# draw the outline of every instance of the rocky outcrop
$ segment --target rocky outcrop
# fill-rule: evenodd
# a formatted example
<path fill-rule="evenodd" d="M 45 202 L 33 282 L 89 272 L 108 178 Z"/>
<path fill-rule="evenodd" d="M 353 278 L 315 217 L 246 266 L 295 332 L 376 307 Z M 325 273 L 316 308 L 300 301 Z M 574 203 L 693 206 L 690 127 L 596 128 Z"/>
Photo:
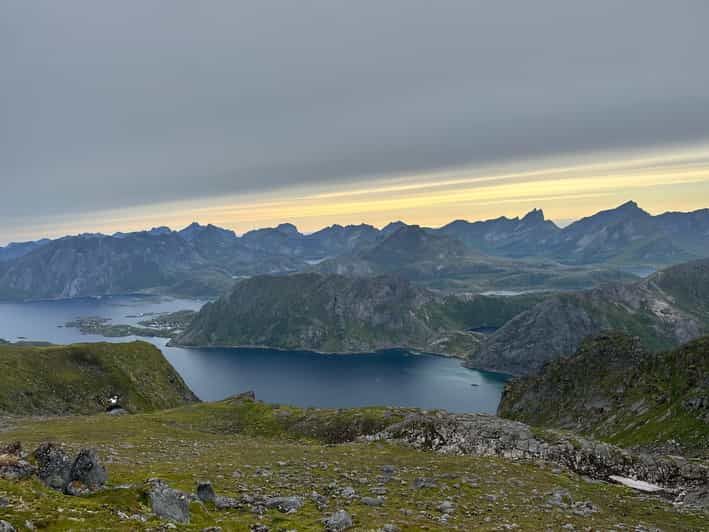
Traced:
<path fill-rule="evenodd" d="M 61 446 L 52 443 L 43 443 L 33 453 L 38 466 L 37 474 L 40 480 L 48 487 L 75 496 L 84 495 L 101 490 L 109 478 L 105 468 L 101 463 L 95 451 L 91 449 L 82 449 L 72 461 Z"/>
<path fill-rule="evenodd" d="M 487 456 L 498 456 L 511 459 L 542 461 L 562 466 L 579 474 L 606 481 L 613 475 L 632 478 L 674 488 L 706 486 L 709 481 L 709 468 L 681 458 L 661 458 L 630 452 L 608 444 L 560 433 L 549 432 L 541 435 L 526 424 L 483 414 L 452 414 L 439 412 L 431 414 L 415 414 L 366 439 L 396 441 L 418 449 L 429 450 L 445 454 Z"/>

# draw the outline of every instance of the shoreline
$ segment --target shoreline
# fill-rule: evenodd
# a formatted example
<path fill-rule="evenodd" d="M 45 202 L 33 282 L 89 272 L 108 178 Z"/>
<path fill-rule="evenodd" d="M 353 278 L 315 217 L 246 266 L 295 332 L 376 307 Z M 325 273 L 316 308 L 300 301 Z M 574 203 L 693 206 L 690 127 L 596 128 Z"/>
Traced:
<path fill-rule="evenodd" d="M 166 347 L 186 349 L 239 349 L 268 350 L 284 352 L 300 352 L 316 354 L 326 356 L 354 356 L 361 355 L 363 356 L 380 353 L 386 351 L 404 351 L 413 355 L 424 355 L 455 359 L 465 361 L 465 358 L 457 355 L 438 352 L 431 352 L 406 346 L 395 345 L 376 348 L 369 351 L 324 351 L 308 348 L 286 348 L 273 346 L 261 345 L 240 344 L 236 345 L 191 345 L 177 344 L 167 341 Z"/>

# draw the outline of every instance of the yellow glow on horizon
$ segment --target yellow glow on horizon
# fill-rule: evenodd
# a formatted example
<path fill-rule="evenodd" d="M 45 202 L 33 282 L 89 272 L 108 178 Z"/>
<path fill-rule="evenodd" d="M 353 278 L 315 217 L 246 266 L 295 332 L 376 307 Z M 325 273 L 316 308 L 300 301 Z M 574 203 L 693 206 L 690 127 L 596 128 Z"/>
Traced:
<path fill-rule="evenodd" d="M 302 231 L 313 231 L 330 224 L 367 223 L 379 226 L 396 219 L 423 225 L 437 226 L 459 218 L 474 220 L 521 215 L 533 207 L 543 207 L 548 218 L 559 220 L 577 219 L 634 198 L 647 211 L 655 213 L 668 210 L 692 210 L 709 206 L 709 144 L 691 147 L 636 154 L 590 154 L 555 160 L 525 161 L 494 167 L 460 168 L 402 176 L 372 178 L 363 182 L 334 186 L 303 187 L 257 194 L 178 202 L 110 211 L 67 220 L 57 220 L 27 228 L 27 238 L 99 231 L 107 233 L 145 229 L 159 224 L 179 228 L 195 220 L 235 229 L 240 232 L 285 222 L 295 223 Z"/>

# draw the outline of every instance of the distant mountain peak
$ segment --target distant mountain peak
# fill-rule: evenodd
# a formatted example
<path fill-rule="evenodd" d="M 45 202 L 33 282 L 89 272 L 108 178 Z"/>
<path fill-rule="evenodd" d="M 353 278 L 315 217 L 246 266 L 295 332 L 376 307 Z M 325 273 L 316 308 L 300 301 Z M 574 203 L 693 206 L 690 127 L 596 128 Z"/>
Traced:
<path fill-rule="evenodd" d="M 526 223 L 537 222 L 545 222 L 545 216 L 543 210 L 535 208 L 529 212 L 522 218 L 522 222 L 528 222 Z"/>
<path fill-rule="evenodd" d="M 155 227 L 149 230 L 148 233 L 152 235 L 159 235 L 168 234 L 172 232 L 170 228 L 166 226 L 158 226 L 160 227 Z"/>
<path fill-rule="evenodd" d="M 640 208 L 636 201 L 631 200 L 622 204 L 615 209 L 612 209 L 618 212 L 626 212 L 631 213 L 636 212 L 638 213 L 649 214 L 641 208 Z"/>
<path fill-rule="evenodd" d="M 300 234 L 297 228 L 294 224 L 290 223 L 280 223 L 275 229 L 280 232 L 285 234 L 294 236 Z"/>

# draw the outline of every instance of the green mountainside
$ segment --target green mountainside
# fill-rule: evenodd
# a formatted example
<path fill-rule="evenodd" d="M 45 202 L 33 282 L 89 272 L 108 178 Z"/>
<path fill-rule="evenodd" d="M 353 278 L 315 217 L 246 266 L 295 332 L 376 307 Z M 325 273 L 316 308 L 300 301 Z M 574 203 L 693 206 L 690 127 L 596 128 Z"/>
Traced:
<path fill-rule="evenodd" d="M 156 347 L 143 341 L 122 344 L 106 343 L 42 347 L 11 344 L 0 345 L 0 414 L 29 415 L 88 414 L 105 411 L 109 405 L 109 397 L 117 395 L 123 408 L 131 412 L 147 411 L 170 408 L 198 400 Z"/>
<path fill-rule="evenodd" d="M 701 338 L 670 351 L 650 353 L 643 348 L 639 339 L 621 334 L 613 334 L 586 340 L 574 356 L 555 360 L 545 365 L 540 374 L 513 380 L 506 386 L 498 412 L 501 416 L 540 426 L 568 429 L 624 446 L 638 446 L 672 451 L 689 451 L 709 457 L 709 337 Z"/>
<path fill-rule="evenodd" d="M 175 345 L 200 346 L 263 346 L 290 349 L 307 349 L 331 352 L 360 352 L 393 347 L 403 347 L 464 356 L 475 348 L 481 336 L 468 330 L 483 327 L 499 327 L 515 315 L 537 303 L 544 296 L 532 295 L 508 298 L 488 296 L 474 296 L 466 298 L 444 297 L 398 278 L 385 276 L 367 278 L 310 273 L 285 276 L 261 276 L 242 281 L 227 295 L 212 303 L 206 304 L 192 321 L 186 331 L 174 339 Z"/>

